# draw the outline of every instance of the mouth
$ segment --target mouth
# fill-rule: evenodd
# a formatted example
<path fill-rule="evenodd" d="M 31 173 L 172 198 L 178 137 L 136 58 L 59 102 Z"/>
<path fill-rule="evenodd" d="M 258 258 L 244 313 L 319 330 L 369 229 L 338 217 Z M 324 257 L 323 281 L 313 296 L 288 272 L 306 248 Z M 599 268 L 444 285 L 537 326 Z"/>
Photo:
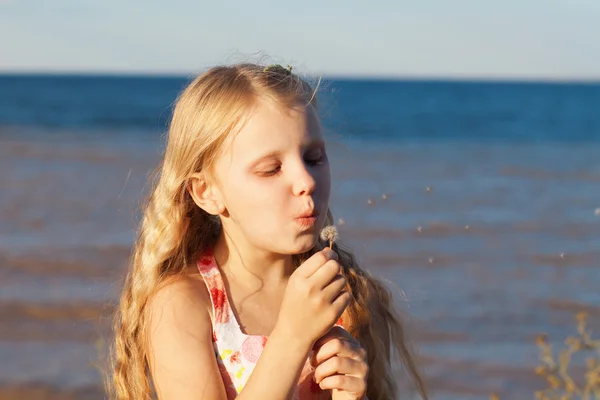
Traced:
<path fill-rule="evenodd" d="M 294 219 L 302 228 L 307 229 L 313 227 L 316 223 L 318 219 L 319 213 L 314 210 L 309 210 L 299 215 Z"/>
<path fill-rule="evenodd" d="M 295 218 L 303 218 L 318 217 L 319 213 L 316 210 L 312 209 L 300 214 Z"/>

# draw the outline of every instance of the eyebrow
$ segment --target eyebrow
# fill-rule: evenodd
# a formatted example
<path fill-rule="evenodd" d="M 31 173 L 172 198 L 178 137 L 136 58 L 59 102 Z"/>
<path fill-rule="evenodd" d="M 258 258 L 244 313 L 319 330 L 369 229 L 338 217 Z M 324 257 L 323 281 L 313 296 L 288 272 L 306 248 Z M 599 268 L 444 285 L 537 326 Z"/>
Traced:
<path fill-rule="evenodd" d="M 274 150 L 267 153 L 261 156 L 252 162 L 250 163 L 251 167 L 255 167 L 261 162 L 268 159 L 275 158 L 281 155 L 282 152 L 278 150 Z M 312 149 L 326 146 L 323 139 L 314 139 L 303 145 L 304 149 Z"/>
<path fill-rule="evenodd" d="M 274 150 L 276 151 L 271 151 L 261 156 L 255 160 L 251 163 L 251 166 L 255 166 L 257 165 L 261 162 L 268 159 L 275 158 L 281 154 L 282 153 L 278 150 Z"/>

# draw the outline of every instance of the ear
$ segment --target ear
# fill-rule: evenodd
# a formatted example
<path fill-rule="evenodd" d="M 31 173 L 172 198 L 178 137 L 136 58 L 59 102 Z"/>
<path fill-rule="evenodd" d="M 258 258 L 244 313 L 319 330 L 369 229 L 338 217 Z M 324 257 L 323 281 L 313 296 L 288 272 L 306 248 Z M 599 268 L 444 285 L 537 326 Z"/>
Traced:
<path fill-rule="evenodd" d="M 221 200 L 220 192 L 215 184 L 210 183 L 202 173 L 193 173 L 189 180 L 187 189 L 195 204 L 211 215 L 220 215 L 225 211 L 225 207 Z"/>

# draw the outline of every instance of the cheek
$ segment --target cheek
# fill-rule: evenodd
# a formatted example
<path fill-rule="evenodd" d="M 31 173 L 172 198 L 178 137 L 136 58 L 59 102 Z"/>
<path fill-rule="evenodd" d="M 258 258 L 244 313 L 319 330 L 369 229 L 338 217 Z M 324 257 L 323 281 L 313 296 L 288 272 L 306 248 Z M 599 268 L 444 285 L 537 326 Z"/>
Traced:
<path fill-rule="evenodd" d="M 264 230 L 269 221 L 276 222 L 283 214 L 285 205 L 285 201 L 282 188 L 277 185 L 276 182 L 268 182 L 268 178 L 260 179 L 245 177 L 237 182 L 239 183 L 231 192 L 231 212 L 236 215 L 238 220 L 245 224 L 257 224 L 254 229 Z"/>
<path fill-rule="evenodd" d="M 247 195 L 242 201 L 245 213 L 242 219 L 239 220 L 241 228 L 250 239 L 252 241 L 258 245 L 267 246 L 271 243 L 276 242 L 281 238 L 282 230 L 288 223 L 286 220 L 286 211 L 285 199 L 282 198 L 281 192 L 272 187 L 255 188 L 253 193 Z"/>

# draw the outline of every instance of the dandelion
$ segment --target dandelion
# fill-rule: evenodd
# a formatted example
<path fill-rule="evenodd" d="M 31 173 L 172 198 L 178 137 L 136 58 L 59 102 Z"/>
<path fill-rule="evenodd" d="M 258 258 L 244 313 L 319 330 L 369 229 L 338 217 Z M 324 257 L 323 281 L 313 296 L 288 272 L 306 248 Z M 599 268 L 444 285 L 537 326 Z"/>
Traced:
<path fill-rule="evenodd" d="M 321 239 L 324 241 L 328 241 L 329 243 L 329 247 L 332 248 L 333 244 L 338 238 L 339 237 L 338 232 L 336 227 L 332 225 L 323 228 L 320 234 Z"/>

